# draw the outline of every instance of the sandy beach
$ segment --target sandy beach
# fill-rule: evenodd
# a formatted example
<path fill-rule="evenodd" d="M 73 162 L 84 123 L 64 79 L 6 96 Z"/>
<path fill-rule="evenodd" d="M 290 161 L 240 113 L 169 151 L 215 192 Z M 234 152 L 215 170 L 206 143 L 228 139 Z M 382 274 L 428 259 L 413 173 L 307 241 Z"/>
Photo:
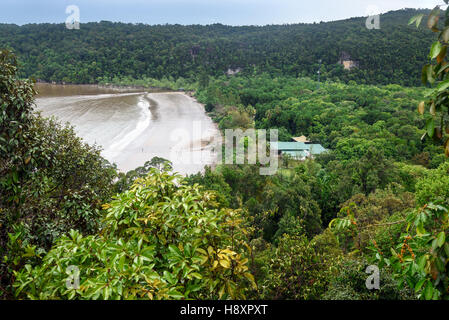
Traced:
<path fill-rule="evenodd" d="M 206 165 L 214 165 L 216 161 L 216 143 L 222 138 L 216 124 L 205 114 L 204 107 L 193 98 L 183 93 L 174 92 L 164 93 L 132 92 L 113 92 L 98 88 L 95 92 L 91 87 L 87 90 L 62 86 L 53 87 L 49 90 L 43 87 L 36 101 L 37 109 L 41 111 L 44 116 L 54 116 L 63 122 L 68 122 L 75 127 L 77 134 L 90 144 L 97 144 L 103 148 L 102 155 L 108 160 L 117 164 L 119 170 L 126 172 L 142 165 L 156 156 L 164 158 L 173 162 L 174 171 L 178 172 L 184 175 L 203 171 Z"/>

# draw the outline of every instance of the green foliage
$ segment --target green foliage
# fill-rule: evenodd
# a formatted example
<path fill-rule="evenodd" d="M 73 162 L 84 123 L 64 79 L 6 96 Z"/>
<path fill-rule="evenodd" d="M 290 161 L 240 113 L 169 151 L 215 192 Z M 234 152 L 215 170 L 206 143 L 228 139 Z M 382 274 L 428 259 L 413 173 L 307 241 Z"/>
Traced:
<path fill-rule="evenodd" d="M 226 107 L 223 111 L 222 109 L 222 114 L 218 116 L 216 120 L 219 120 L 219 128 L 223 130 L 228 129 L 241 129 L 243 130 L 254 127 L 254 120 L 255 110 L 251 106 L 245 107 L 241 105 L 237 107 Z"/>
<path fill-rule="evenodd" d="M 216 170 L 214 172 L 210 167 L 206 167 L 204 173 L 205 174 L 199 173 L 189 176 L 186 180 L 190 185 L 199 184 L 205 187 L 205 189 L 216 192 L 216 201 L 223 207 L 230 207 L 232 202 L 233 206 L 231 207 L 237 207 L 236 203 L 239 201 L 235 199 L 234 200 L 232 194 L 232 190 L 229 184 L 225 181 L 225 177 Z"/>
<path fill-rule="evenodd" d="M 366 253 L 367 251 L 367 255 L 377 259 L 377 253 L 382 257 L 388 258 L 392 255 L 391 248 L 396 246 L 398 239 L 400 239 L 403 234 L 407 232 L 407 228 L 406 219 L 409 214 L 410 210 L 404 210 L 396 212 L 380 221 L 378 228 L 376 228 L 372 234 L 372 241 L 370 245 L 364 248 Z"/>
<path fill-rule="evenodd" d="M 314 198 L 320 198 L 319 194 L 313 194 L 315 186 L 307 181 L 313 179 L 307 174 L 294 174 L 289 177 L 285 177 L 280 174 L 273 176 L 260 176 L 257 166 L 245 165 L 221 166 L 214 171 L 206 170 L 204 174 L 199 174 L 189 177 L 189 184 L 200 183 L 207 189 L 218 191 L 219 197 L 219 202 L 223 205 L 229 204 L 232 208 L 244 208 L 250 215 L 250 222 L 257 235 L 271 242 L 276 241 L 285 233 L 292 235 L 306 234 L 310 238 L 321 232 L 322 226 L 320 205 Z"/>
<path fill-rule="evenodd" d="M 397 174 L 399 178 L 400 184 L 404 187 L 406 191 L 414 193 L 416 189 L 415 187 L 418 180 L 426 174 L 427 170 L 423 167 L 419 165 L 410 165 L 403 163 L 396 163 L 395 165 L 397 169 Z"/>
<path fill-rule="evenodd" d="M 433 90 L 427 93 L 426 100 L 419 103 L 418 108 L 418 112 L 423 115 L 426 114 L 426 135 L 430 138 L 443 143 L 446 157 L 449 157 L 449 109 L 447 105 L 447 100 L 449 96 L 449 78 L 448 73 L 449 64 L 447 60 L 447 51 L 449 44 L 449 6 L 444 15 L 445 20 L 443 25 L 439 24 L 441 13 L 440 6 L 436 6 L 428 15 L 427 26 L 431 31 L 438 34 L 438 39 L 432 44 L 428 58 L 428 62 L 422 69 L 422 83 L 425 85 L 435 86 Z M 423 18 L 423 14 L 411 18 L 410 23 L 415 23 L 418 27 Z M 447 1 L 444 1 L 447 6 Z M 428 113 L 425 112 L 428 108 Z"/>
<path fill-rule="evenodd" d="M 228 209 L 217 209 L 213 193 L 203 191 L 197 185 L 191 186 L 186 185 L 181 176 L 174 175 L 152 168 L 145 178 L 136 180 L 130 190 L 116 196 L 112 202 L 104 207 L 107 211 L 103 223 L 103 227 L 99 235 L 85 237 L 75 231 L 71 232 L 69 237 L 61 238 L 43 260 L 42 264 L 33 268 L 29 265 L 16 274 L 15 291 L 16 296 L 37 299 L 209 299 L 244 298 L 245 290 L 251 282 L 255 286 L 253 276 L 249 273 L 247 263 L 248 246 L 246 240 L 248 231 L 239 212 Z M 66 269 L 73 264 L 80 269 L 80 289 L 69 289 L 64 285 L 67 278 Z"/>
<path fill-rule="evenodd" d="M 264 74 L 255 77 L 237 76 L 230 78 L 222 77 L 214 79 L 206 89 L 201 89 L 196 92 L 197 99 L 204 104 L 212 103 L 215 107 L 213 114 L 214 119 L 222 129 L 238 127 L 246 128 L 253 126 L 258 129 L 279 129 L 279 140 L 288 142 L 292 137 L 304 135 L 334 152 L 337 160 L 342 161 L 360 160 L 371 149 L 382 150 L 384 158 L 399 161 L 415 160 L 427 152 L 427 158 L 419 164 L 429 167 L 437 156 L 441 155 L 441 149 L 430 140 L 422 143 L 420 139 L 424 132 L 425 121 L 415 111 L 415 105 L 426 95 L 423 88 L 411 89 L 393 85 L 385 86 L 370 86 L 357 84 L 347 85 L 335 82 L 325 82 L 317 89 L 317 83 L 307 78 L 277 77 Z"/>
<path fill-rule="evenodd" d="M 322 81 L 356 81 L 360 83 L 417 85 L 420 73 L 417 67 L 426 61 L 427 48 L 432 41 L 428 30 L 414 28 L 406 23 L 413 15 L 421 11 L 409 9 L 386 13 L 381 16 L 382 30 L 367 30 L 364 17 L 325 23 L 235 27 L 216 24 L 205 26 L 155 25 L 115 23 L 104 21 L 97 23 L 85 23 L 75 32 L 66 29 L 64 24 L 36 24 L 21 26 L 6 24 L 0 24 L 0 47 L 13 48 L 23 63 L 22 76 L 31 76 L 48 81 L 80 83 L 115 83 L 144 85 L 164 79 L 161 87 L 166 87 L 176 79 L 198 80 L 202 87 L 207 86 L 207 76 L 221 76 L 230 69 L 235 70 L 241 68 L 243 73 L 249 75 L 267 72 L 273 75 L 306 76 L 315 77 L 322 59 L 321 76 Z M 357 61 L 360 67 L 345 71 L 339 62 L 346 59 Z M 186 88 L 185 83 L 175 86 Z"/>
<path fill-rule="evenodd" d="M 126 173 L 119 172 L 118 176 L 119 180 L 114 184 L 115 193 L 121 193 L 129 189 L 137 178 L 144 178 L 149 173 L 151 168 L 155 168 L 161 171 L 172 171 L 172 163 L 164 158 L 157 157 L 153 157 L 150 161 L 146 161 L 144 165 L 133 170 L 131 170 Z"/>
<path fill-rule="evenodd" d="M 34 90 L 31 81 L 18 81 L 15 57 L 6 51 L 0 51 L 0 214 L 0 297 L 9 297 L 11 293 L 12 272 L 19 269 L 26 263 L 36 263 L 38 256 L 50 248 L 54 240 L 71 229 L 75 229 L 85 234 L 94 234 L 99 228 L 99 211 L 101 203 L 108 200 L 111 194 L 111 186 L 116 176 L 116 170 L 100 156 L 100 150 L 85 144 L 75 134 L 73 128 L 62 125 L 53 120 L 44 119 L 33 113 Z"/>
<path fill-rule="evenodd" d="M 349 207 L 343 208 L 343 212 L 347 211 L 347 216 L 335 219 L 331 222 L 330 226 L 345 246 L 349 243 L 351 248 L 357 249 L 353 254 L 363 251 L 374 260 L 376 260 L 380 268 L 386 268 L 391 271 L 393 278 L 401 289 L 411 288 L 418 298 L 428 300 L 447 299 L 449 279 L 446 265 L 449 258 L 449 246 L 446 242 L 448 224 L 448 209 L 444 206 L 429 203 L 404 215 L 404 210 L 400 215 L 397 207 L 399 203 L 395 199 L 382 198 L 388 206 L 394 205 L 396 213 L 390 216 L 386 215 L 382 221 L 373 225 L 369 216 L 377 212 L 382 213 L 382 210 L 372 208 L 366 212 L 364 216 L 357 212 L 359 208 L 355 203 L 351 203 Z M 364 237 L 370 240 L 371 244 L 362 242 Z M 352 238 L 353 242 L 347 242 L 348 238 Z M 417 195 L 420 187 L 418 182 L 417 187 Z M 402 210 L 411 205 L 407 204 Z M 347 292 L 352 292 L 350 287 Z M 369 251 L 373 252 L 370 256 Z"/>
<path fill-rule="evenodd" d="M 393 270 L 393 274 L 401 287 L 407 285 L 412 288 L 419 298 L 425 300 L 449 299 L 449 279 L 447 267 L 447 262 L 449 258 L 449 244 L 446 240 L 448 232 L 449 221 L 448 218 L 448 208 L 441 206 L 432 204 L 428 204 L 423 207 L 413 211 L 408 215 L 407 219 L 408 225 L 407 232 L 401 235 L 400 240 L 395 247 L 391 248 L 391 258 L 385 258 L 379 254 L 377 257 L 381 265 L 390 265 Z"/>
<path fill-rule="evenodd" d="M 213 111 L 215 107 L 212 103 L 207 103 L 205 106 L 205 111 L 208 112 L 208 113 Z"/>
<path fill-rule="evenodd" d="M 302 300 L 319 299 L 326 290 L 330 280 L 337 271 L 341 253 L 337 248 L 337 243 L 335 237 L 329 232 L 311 241 L 307 240 L 305 236 L 293 236 L 285 235 L 280 239 L 278 247 L 271 254 L 266 268 L 267 277 L 263 283 L 262 292 L 263 299 L 279 299 Z"/>
<path fill-rule="evenodd" d="M 391 222 L 391 217 L 415 207 L 414 195 L 407 192 L 395 191 L 388 189 L 385 190 L 378 190 L 368 196 L 361 194 L 357 194 L 343 204 L 338 218 L 334 219 L 330 224 L 330 228 L 335 232 L 344 251 L 349 252 L 356 250 L 359 252 L 370 253 L 369 248 L 374 242 L 377 246 L 375 239 L 375 235 L 379 232 L 383 231 L 388 233 L 388 236 L 392 241 L 387 244 L 392 244 L 394 234 L 390 227 L 396 224 L 401 225 L 396 221 L 402 221 L 402 226 L 406 220 L 396 219 Z"/>
<path fill-rule="evenodd" d="M 208 88 L 199 90 L 196 95 L 201 102 L 215 104 L 214 114 L 223 127 L 234 127 L 236 122 L 227 110 L 240 110 L 236 106 L 255 108 L 255 127 L 265 129 L 280 128 L 284 141 L 290 140 L 292 136 L 306 135 L 315 142 L 321 143 L 332 151 L 317 158 L 314 165 L 304 165 L 284 161 L 289 170 L 280 169 L 279 174 L 273 177 L 259 177 L 256 172 L 244 166 L 218 167 L 215 178 L 207 173 L 202 180 L 198 176 L 195 181 L 215 190 L 221 189 L 234 209 L 244 205 L 254 218 L 254 228 L 269 241 L 275 241 L 280 235 L 298 228 L 287 226 L 286 220 L 303 225 L 305 232 L 311 237 L 336 217 L 340 205 L 357 193 L 369 194 L 394 182 L 404 186 L 408 191 L 413 192 L 418 178 L 423 175 L 424 167 L 419 172 L 406 166 L 417 160 L 419 155 L 426 154 L 425 166 L 430 166 L 434 159 L 442 152 L 432 144 L 419 141 L 423 132 L 419 129 L 423 124 L 413 107 L 424 95 L 423 89 L 409 89 L 393 85 L 378 87 L 353 84 L 325 83 L 316 91 L 317 83 L 306 78 L 273 77 L 266 74 L 252 77 L 237 76 L 230 78 L 219 78 L 211 81 Z M 227 184 L 233 192 L 224 191 Z M 278 227 L 282 219 L 282 230 Z"/>
<path fill-rule="evenodd" d="M 449 205 L 449 163 L 446 162 L 437 169 L 430 170 L 426 172 L 425 176 L 419 180 L 416 185 L 416 197 L 418 205 L 422 206 L 428 203 L 432 202 L 436 203 Z"/>
<path fill-rule="evenodd" d="M 269 234 L 266 229 L 265 236 L 268 239 L 275 239 L 279 238 L 285 233 L 292 235 L 298 235 L 297 230 L 304 230 L 305 234 L 310 238 L 318 234 L 322 231 L 321 211 L 319 205 L 314 199 L 309 185 L 305 183 L 301 176 L 296 175 L 291 178 L 285 178 L 281 176 L 277 176 L 273 178 L 269 187 L 265 188 L 263 195 L 264 210 L 274 213 L 267 220 L 268 225 L 272 225 L 278 222 L 278 230 L 273 234 Z"/>
<path fill-rule="evenodd" d="M 447 186 L 449 182 L 449 165 L 442 163 L 438 169 L 428 171 L 416 184 L 416 196 L 419 208 L 411 212 L 407 217 L 407 229 L 400 237 L 400 242 L 391 248 L 391 256 L 387 259 L 381 251 L 375 255 L 381 265 L 391 266 L 394 275 L 398 280 L 400 286 L 410 286 L 421 300 L 430 300 L 449 299 L 449 274 L 447 266 L 449 259 L 449 244 L 447 240 L 449 224 L 449 216 L 448 203 L 449 195 Z M 427 27 L 433 31 L 439 34 L 438 40 L 433 43 L 428 57 L 429 62 L 422 70 L 422 84 L 437 85 L 434 89 L 426 94 L 427 100 L 419 103 L 418 112 L 424 116 L 426 107 L 429 107 L 429 113 L 426 117 L 425 134 L 434 141 L 443 142 L 446 157 L 449 157 L 449 111 L 446 101 L 449 95 L 449 79 L 447 73 L 449 64 L 446 60 L 447 51 L 449 40 L 449 6 L 446 10 L 444 26 L 438 24 L 441 16 L 439 5 L 428 15 Z M 415 23 L 419 27 L 424 15 L 422 14 L 411 19 L 410 24 Z M 448 1 L 444 0 L 447 6 Z"/>
<path fill-rule="evenodd" d="M 369 290 L 366 286 L 366 279 L 369 275 L 365 272 L 369 264 L 366 260 L 346 259 L 341 265 L 339 273 L 331 281 L 328 289 L 321 299 L 327 300 L 413 300 L 414 298 L 413 292 L 409 288 L 398 289 L 396 281 L 392 276 L 391 270 L 385 268 L 380 271 L 380 289 Z"/>
<path fill-rule="evenodd" d="M 428 27 L 441 35 L 433 44 L 423 74 L 424 83 L 437 86 L 432 90 L 380 83 L 416 84 L 416 64 L 423 63 L 431 32 L 404 25 L 414 10 L 391 12 L 382 16 L 382 30 L 375 32 L 362 29 L 364 18 L 310 25 L 252 27 L 200 26 L 147 26 L 105 22 L 84 24 L 78 33 L 67 33 L 62 25 L 0 26 L 0 46 L 12 47 L 18 52 L 23 68 L 20 75 L 32 75 L 50 81 L 111 84 L 191 90 L 221 129 L 244 128 L 279 129 L 281 141 L 301 134 L 331 150 L 327 154 L 303 162 L 285 158 L 276 176 L 260 176 L 257 166 L 243 165 L 219 166 L 185 179 L 169 173 L 171 166 L 165 159 L 154 158 L 135 170 L 117 175 L 115 168 L 100 157 L 100 150 L 84 145 L 71 128 L 32 114 L 33 89 L 30 81 L 19 81 L 15 58 L 5 50 L 0 53 L 0 88 L 1 92 L 0 127 L 0 248 L 1 296 L 36 299 L 240 299 L 244 297 L 274 299 L 447 299 L 449 282 L 447 268 L 449 249 L 447 242 L 449 163 L 445 160 L 440 144 L 447 145 L 447 55 L 449 21 L 440 29 L 437 8 L 429 16 Z M 381 290 L 370 292 L 365 287 L 367 261 L 377 261 L 381 268 Z M 69 266 L 79 267 L 81 284 L 77 290 L 66 287 Z M 359 61 L 359 67 L 348 71 L 336 62 L 341 58 Z M 306 77 L 316 75 L 318 57 L 323 59 L 321 85 Z M 222 75 L 229 69 L 242 69 L 237 76 Z M 427 106 L 430 113 L 420 118 L 414 107 L 422 114 Z M 419 26 L 423 15 L 410 20 Z M 110 195 L 119 193 L 110 203 Z M 30 32 L 39 36 L 28 39 Z"/>
<path fill-rule="evenodd" d="M 35 150 L 27 148 L 27 144 L 31 138 L 29 132 L 32 126 L 32 116 L 34 96 L 35 92 L 31 81 L 18 81 L 16 59 L 9 51 L 2 50 L 0 53 L 0 108 L 0 173 L 1 199 L 2 203 L 19 203 L 23 198 L 19 184 L 23 176 L 27 175 L 32 169 L 32 157 Z"/>

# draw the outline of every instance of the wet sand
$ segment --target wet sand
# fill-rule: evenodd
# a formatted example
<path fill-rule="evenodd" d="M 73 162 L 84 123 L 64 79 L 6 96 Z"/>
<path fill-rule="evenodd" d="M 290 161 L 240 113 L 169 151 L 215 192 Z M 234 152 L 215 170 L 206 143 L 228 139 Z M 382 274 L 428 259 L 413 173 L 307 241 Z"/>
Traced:
<path fill-rule="evenodd" d="M 41 111 L 44 116 L 56 116 L 61 122 L 68 122 L 73 125 L 78 135 L 90 144 L 97 144 L 103 148 L 102 155 L 108 160 L 117 164 L 119 170 L 126 172 L 142 165 L 156 156 L 164 158 L 173 162 L 174 171 L 178 172 L 184 175 L 203 171 L 205 165 L 214 165 L 216 161 L 216 144 L 221 138 L 219 130 L 210 118 L 205 114 L 204 107 L 192 98 L 182 93 L 152 93 L 100 88 L 93 86 L 87 86 L 83 88 L 76 86 L 46 86 L 38 87 L 39 94 L 36 100 L 37 109 Z"/>

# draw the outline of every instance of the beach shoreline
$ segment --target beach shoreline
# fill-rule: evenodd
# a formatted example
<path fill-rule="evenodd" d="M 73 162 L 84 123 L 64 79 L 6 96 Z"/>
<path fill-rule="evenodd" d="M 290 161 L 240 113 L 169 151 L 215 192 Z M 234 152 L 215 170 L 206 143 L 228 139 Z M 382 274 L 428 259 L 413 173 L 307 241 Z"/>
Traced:
<path fill-rule="evenodd" d="M 222 138 L 218 126 L 207 114 L 203 104 L 199 103 L 193 96 L 185 92 L 171 91 L 160 92 L 148 91 L 136 91 L 124 89 L 111 91 L 94 85 L 52 85 L 44 84 L 44 92 L 37 97 L 36 103 L 45 116 L 55 116 L 63 122 L 68 122 L 73 125 L 78 135 L 90 144 L 97 144 L 103 149 L 102 154 L 106 159 L 117 164 L 119 171 L 127 172 L 143 165 L 154 157 L 161 157 L 173 162 L 174 171 L 184 174 L 192 174 L 204 171 L 205 166 L 215 167 L 218 159 L 214 155 L 214 143 Z M 180 158 L 193 159 L 190 164 Z"/>
<path fill-rule="evenodd" d="M 193 92 L 188 90 L 176 90 L 171 88 L 165 87 L 146 86 L 134 85 L 107 84 L 98 84 L 100 83 L 92 84 L 82 84 L 59 82 L 49 82 L 41 80 L 36 80 L 36 84 L 42 85 L 61 86 L 67 86 L 90 87 L 95 87 L 101 89 L 108 89 L 120 91 L 139 90 L 144 91 L 159 92 L 163 93 L 167 92 L 174 92 L 185 93 L 189 95 L 193 96 Z"/>

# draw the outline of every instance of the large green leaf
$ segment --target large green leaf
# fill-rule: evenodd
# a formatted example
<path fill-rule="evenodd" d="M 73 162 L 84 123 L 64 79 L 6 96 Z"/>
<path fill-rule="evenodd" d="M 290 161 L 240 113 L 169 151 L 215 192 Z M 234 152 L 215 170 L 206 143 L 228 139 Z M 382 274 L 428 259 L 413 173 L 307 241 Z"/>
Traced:
<path fill-rule="evenodd" d="M 449 79 L 447 79 L 438 84 L 437 89 L 436 87 L 437 91 L 441 92 L 447 90 L 449 87 Z"/>
<path fill-rule="evenodd" d="M 445 234 L 442 230 L 442 232 L 440 232 L 437 238 L 437 243 L 439 247 L 442 247 L 444 245 L 445 241 Z"/>
<path fill-rule="evenodd" d="M 427 300 L 431 300 L 433 296 L 433 294 L 434 288 L 431 282 L 429 281 L 426 286 L 426 287 L 424 291 L 424 298 Z"/>
<path fill-rule="evenodd" d="M 424 14 L 419 14 L 414 16 L 410 19 L 408 24 L 410 25 L 414 23 L 416 24 L 416 28 L 417 26 L 418 28 L 421 23 L 424 16 Z"/>
<path fill-rule="evenodd" d="M 424 285 L 427 280 L 426 278 L 422 278 L 416 285 L 415 288 L 415 292 L 418 293 L 421 289 L 423 285 Z"/>
<path fill-rule="evenodd" d="M 434 42 L 431 48 L 429 56 L 430 59 L 435 59 L 440 53 L 442 49 L 443 48 L 441 43 L 439 42 L 441 41 L 438 41 Z"/>

